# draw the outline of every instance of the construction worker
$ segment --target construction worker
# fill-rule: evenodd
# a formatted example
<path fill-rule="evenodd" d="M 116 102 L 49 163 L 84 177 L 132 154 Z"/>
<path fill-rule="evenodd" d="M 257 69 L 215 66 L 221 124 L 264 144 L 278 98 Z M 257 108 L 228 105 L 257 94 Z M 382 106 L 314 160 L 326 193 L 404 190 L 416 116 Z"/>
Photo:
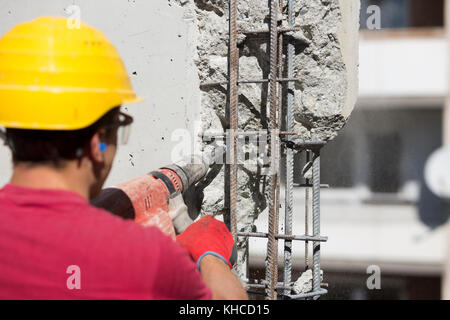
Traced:
<path fill-rule="evenodd" d="M 122 219 L 90 205 L 89 201 L 98 195 L 110 171 L 118 143 L 123 137 L 120 133 L 132 123 L 132 118 L 120 111 L 120 106 L 141 101 L 133 91 L 123 64 L 116 50 L 101 32 L 83 23 L 77 28 L 73 28 L 64 17 L 42 17 L 32 21 L 17 25 L 0 39 L 0 125 L 6 128 L 3 136 L 12 153 L 13 173 L 9 183 L 0 190 L 0 299 L 243 299 L 248 298 L 238 279 L 231 273 L 229 260 L 234 242 L 231 235 L 223 223 L 209 216 L 194 223 L 174 241 L 154 227 L 145 228 L 132 221 Z"/>

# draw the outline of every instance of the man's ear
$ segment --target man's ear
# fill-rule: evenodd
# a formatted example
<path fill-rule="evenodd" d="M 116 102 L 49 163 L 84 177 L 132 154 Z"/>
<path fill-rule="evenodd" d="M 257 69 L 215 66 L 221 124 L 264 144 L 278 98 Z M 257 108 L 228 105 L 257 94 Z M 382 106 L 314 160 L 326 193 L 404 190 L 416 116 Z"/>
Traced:
<path fill-rule="evenodd" d="M 90 141 L 89 147 L 90 149 L 90 155 L 93 161 L 99 163 L 103 162 L 104 160 L 104 156 L 102 151 L 101 150 L 100 145 L 102 141 L 101 141 L 99 132 L 96 132 L 92 137 Z"/>

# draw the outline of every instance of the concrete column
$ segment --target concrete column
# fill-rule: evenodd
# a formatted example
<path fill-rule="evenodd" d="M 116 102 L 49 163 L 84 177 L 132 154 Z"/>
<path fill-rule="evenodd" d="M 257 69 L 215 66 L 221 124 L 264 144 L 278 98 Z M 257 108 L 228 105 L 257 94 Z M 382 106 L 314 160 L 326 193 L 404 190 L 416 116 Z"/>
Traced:
<path fill-rule="evenodd" d="M 448 222 L 445 228 L 446 230 L 446 236 L 445 238 L 447 246 L 446 245 L 447 250 L 446 257 L 444 263 L 444 267 L 442 285 L 442 299 L 450 300 L 450 222 Z M 449 87 L 443 111 L 443 140 L 444 146 L 450 146 L 450 87 Z M 449 47 L 450 45 L 450 0 L 445 0 L 445 20 L 446 36 Z M 450 62 L 450 49 L 448 58 Z M 448 70 L 449 78 L 450 80 L 450 70 Z"/>

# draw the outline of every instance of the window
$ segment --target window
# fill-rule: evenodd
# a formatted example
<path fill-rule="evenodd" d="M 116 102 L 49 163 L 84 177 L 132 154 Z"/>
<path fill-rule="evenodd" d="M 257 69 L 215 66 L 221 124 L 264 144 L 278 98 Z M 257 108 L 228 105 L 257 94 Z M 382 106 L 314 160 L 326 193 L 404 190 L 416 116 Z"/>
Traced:
<path fill-rule="evenodd" d="M 400 136 L 398 133 L 386 134 L 380 134 L 378 135 L 368 135 L 367 139 L 369 148 L 371 151 L 371 156 L 369 162 L 369 187 L 372 192 L 377 193 L 397 193 L 399 190 L 401 185 L 400 178 L 400 164 L 402 149 Z"/>
<path fill-rule="evenodd" d="M 354 160 L 355 162 L 354 152 L 355 138 L 347 134 L 345 128 L 344 128 L 340 135 L 326 145 L 321 152 L 321 179 L 324 184 L 328 184 L 333 188 L 349 188 L 354 186 Z"/>

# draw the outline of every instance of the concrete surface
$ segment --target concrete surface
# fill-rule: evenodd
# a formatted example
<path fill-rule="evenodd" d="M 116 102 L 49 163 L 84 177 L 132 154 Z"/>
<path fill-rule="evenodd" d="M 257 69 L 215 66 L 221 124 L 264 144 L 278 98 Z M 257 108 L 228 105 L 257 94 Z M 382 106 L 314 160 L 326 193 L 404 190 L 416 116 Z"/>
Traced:
<path fill-rule="evenodd" d="M 70 16 L 64 11 L 69 5 L 79 5 L 82 20 L 104 32 L 116 47 L 121 55 L 132 80 L 134 88 L 139 95 L 147 100 L 142 103 L 124 109 L 135 118 L 128 145 L 120 146 L 111 175 L 106 184 L 111 185 L 145 173 L 171 162 L 172 149 L 180 144 L 180 140 L 171 141 L 173 132 L 175 138 L 190 141 L 199 114 L 200 102 L 197 71 L 192 61 L 195 53 L 191 39 L 193 30 L 183 15 L 183 10 L 172 1 L 120 0 L 73 1 L 65 0 L 60 1 L 48 0 L 0 0 L 0 34 L 2 35 L 18 23 L 44 15 Z M 8 150 L 3 145 L 0 149 L 0 185 L 8 181 L 11 173 L 10 156 Z"/>

